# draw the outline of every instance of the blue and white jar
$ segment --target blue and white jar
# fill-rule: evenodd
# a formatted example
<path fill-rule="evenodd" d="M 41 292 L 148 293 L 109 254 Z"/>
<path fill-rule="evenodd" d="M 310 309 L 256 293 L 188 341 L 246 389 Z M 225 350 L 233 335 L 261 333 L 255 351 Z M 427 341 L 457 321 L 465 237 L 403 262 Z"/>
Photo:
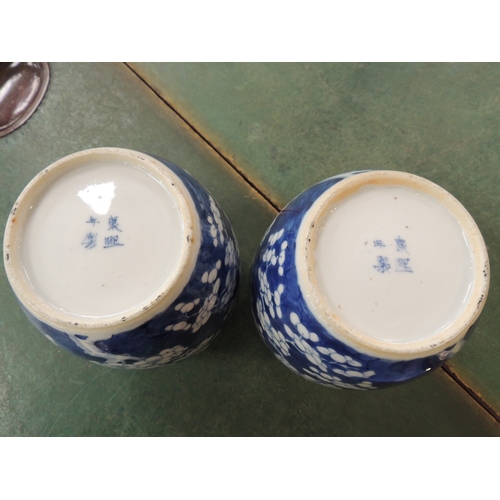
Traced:
<path fill-rule="evenodd" d="M 233 305 L 239 282 L 239 258 L 236 240 L 228 220 L 212 196 L 186 172 L 172 163 L 134 151 L 116 148 L 99 148 L 76 153 L 57 161 L 35 177 L 20 195 L 9 216 L 4 239 L 4 262 L 10 284 L 30 321 L 52 342 L 88 360 L 112 367 L 141 369 L 157 367 L 182 360 L 204 349 L 219 332 Z"/>
<path fill-rule="evenodd" d="M 489 263 L 485 244 L 478 228 L 471 216 L 453 196 L 432 182 L 407 173 L 387 171 L 363 171 L 337 175 L 310 188 L 293 200 L 278 216 L 265 234 L 255 258 L 252 274 L 253 311 L 258 329 L 264 341 L 278 359 L 294 372 L 314 382 L 333 387 L 363 390 L 381 388 L 413 379 L 439 367 L 457 352 L 474 329 L 485 303 L 489 286 Z"/>

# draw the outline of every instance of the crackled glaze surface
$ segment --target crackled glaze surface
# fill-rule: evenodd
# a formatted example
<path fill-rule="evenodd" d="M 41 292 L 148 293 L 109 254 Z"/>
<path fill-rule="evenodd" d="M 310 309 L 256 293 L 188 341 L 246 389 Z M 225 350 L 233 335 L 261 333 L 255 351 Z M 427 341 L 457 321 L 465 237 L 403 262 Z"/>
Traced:
<path fill-rule="evenodd" d="M 294 372 L 310 380 L 334 387 L 362 390 L 380 388 L 412 379 L 436 368 L 457 352 L 474 329 L 475 323 L 468 328 L 456 343 L 447 346 L 440 352 L 427 356 L 395 359 L 390 356 L 377 356 L 350 345 L 337 332 L 329 330 L 309 306 L 300 285 L 300 264 L 296 261 L 299 229 L 306 214 L 317 199 L 330 188 L 346 179 L 364 172 L 351 172 L 328 179 L 312 187 L 293 200 L 278 216 L 268 230 L 256 255 L 252 273 L 253 313 L 260 333 L 264 341 L 278 359 Z"/>
<path fill-rule="evenodd" d="M 27 308 L 23 307 L 29 319 L 49 340 L 81 357 L 107 366 L 140 369 L 151 368 L 179 361 L 204 349 L 219 332 L 233 305 L 239 282 L 239 255 L 236 241 L 228 220 L 212 196 L 186 172 L 170 162 L 156 158 L 180 179 L 191 197 L 199 220 L 201 239 L 193 270 L 182 290 L 166 308 L 137 327 L 127 328 L 127 322 L 121 332 L 108 331 L 104 328 L 87 332 L 65 332 L 43 321 Z M 125 231 L 125 223 L 119 228 Z M 102 254 L 109 250 L 101 249 Z"/>

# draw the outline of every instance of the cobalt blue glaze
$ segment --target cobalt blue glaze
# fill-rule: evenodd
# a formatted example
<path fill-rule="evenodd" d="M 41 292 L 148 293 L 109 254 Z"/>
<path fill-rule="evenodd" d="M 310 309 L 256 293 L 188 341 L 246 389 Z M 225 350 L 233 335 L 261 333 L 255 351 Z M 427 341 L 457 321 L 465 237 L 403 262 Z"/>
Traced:
<path fill-rule="evenodd" d="M 357 351 L 326 331 L 309 309 L 299 286 L 295 258 L 298 229 L 305 215 L 315 201 L 329 188 L 347 178 L 363 172 L 341 174 L 323 181 L 305 191 L 286 206 L 268 229 L 256 254 L 251 274 L 252 308 L 257 327 L 264 342 L 277 358 L 294 372 L 310 380 L 327 386 L 361 390 L 381 388 L 413 379 L 439 367 L 459 350 L 474 328 L 475 324 L 468 331 L 465 338 L 437 355 L 405 361 L 397 361 L 374 357 Z"/>
<path fill-rule="evenodd" d="M 239 254 L 236 240 L 229 222 L 219 206 L 207 191 L 190 174 L 173 164 L 160 158 L 156 158 L 180 178 L 191 196 L 200 220 L 202 240 L 196 264 L 188 283 L 171 305 L 164 311 L 138 327 L 95 341 L 89 336 L 61 332 L 36 318 L 23 307 L 26 314 L 35 327 L 58 346 L 90 361 L 113 367 L 140 369 L 151 368 L 177 362 L 203 350 L 220 331 L 233 306 L 239 283 Z"/>

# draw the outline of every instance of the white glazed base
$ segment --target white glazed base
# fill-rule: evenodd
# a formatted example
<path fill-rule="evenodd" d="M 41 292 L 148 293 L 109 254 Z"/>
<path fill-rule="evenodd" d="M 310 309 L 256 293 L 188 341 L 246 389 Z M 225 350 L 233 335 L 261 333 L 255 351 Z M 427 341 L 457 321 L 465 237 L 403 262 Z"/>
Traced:
<path fill-rule="evenodd" d="M 486 298 L 489 281 L 488 259 L 483 239 L 473 219 L 458 201 L 437 185 L 414 175 L 388 171 L 375 171 L 355 175 L 331 187 L 313 205 L 302 221 L 297 240 L 306 244 L 297 246 L 297 262 L 300 286 L 311 310 L 317 311 L 318 318 L 324 327 L 347 344 L 367 354 L 392 359 L 410 359 L 437 353 L 461 339 L 478 317 Z"/>
<path fill-rule="evenodd" d="M 30 322 L 52 342 L 82 358 L 109 367 L 132 369 L 148 369 L 178 362 L 205 349 L 221 330 L 234 304 L 239 281 L 239 259 L 237 243 L 229 222 L 211 194 L 188 173 L 172 163 L 134 151 L 115 148 L 100 148 L 80 152 L 57 161 L 35 177 L 18 198 L 7 223 L 4 242 L 4 263 L 10 283 Z"/>
<path fill-rule="evenodd" d="M 33 289 L 42 299 L 68 314 L 76 316 L 96 318 L 122 314 L 156 296 L 178 267 L 185 240 L 183 222 L 177 201 L 169 189 L 145 171 L 130 163 L 111 161 L 97 161 L 76 168 L 59 178 L 42 193 L 32 207 L 26 221 L 21 243 L 22 264 L 27 278 Z"/>
<path fill-rule="evenodd" d="M 404 186 L 368 186 L 332 205 L 321 221 L 318 230 L 315 269 L 317 282 L 330 307 L 340 319 L 364 335 L 389 342 L 408 342 L 431 337 L 448 327 L 468 304 L 474 278 L 469 243 L 459 223 L 445 207 L 434 198 L 420 191 Z"/>
<path fill-rule="evenodd" d="M 155 159 L 132 151 L 115 148 L 102 148 L 76 153 L 55 163 L 35 177 L 20 196 L 9 220 L 5 235 L 6 268 L 10 282 L 22 304 L 36 317 L 60 331 L 78 333 L 87 330 L 93 333 L 123 331 L 137 326 L 167 307 L 185 285 L 193 270 L 200 241 L 199 219 L 190 197 L 179 178 Z"/>

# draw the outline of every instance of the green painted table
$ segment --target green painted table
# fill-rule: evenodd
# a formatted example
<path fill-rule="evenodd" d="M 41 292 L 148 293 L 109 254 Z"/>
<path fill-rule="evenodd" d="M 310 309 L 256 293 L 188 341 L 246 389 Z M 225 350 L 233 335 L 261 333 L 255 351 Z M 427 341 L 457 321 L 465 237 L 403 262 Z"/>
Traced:
<path fill-rule="evenodd" d="M 500 348 L 495 327 L 499 320 L 498 289 L 495 279 L 499 243 L 496 229 L 499 183 L 497 137 L 500 133 L 500 65 L 307 65 L 79 64 L 51 64 L 52 77 L 48 93 L 33 117 L 20 129 L 0 140 L 0 213 L 3 226 L 18 194 L 37 172 L 59 158 L 82 149 L 104 146 L 124 147 L 162 156 L 187 169 L 213 193 L 227 214 L 239 240 L 242 262 L 242 283 L 235 312 L 218 339 L 206 351 L 176 365 L 148 371 L 118 371 L 97 366 L 63 352 L 37 333 L 21 312 L 1 268 L 0 277 L 0 435 L 144 436 L 427 435 L 500 435 L 500 368 L 495 360 Z M 266 228 L 285 203 L 314 182 L 340 172 L 360 168 L 383 168 L 408 171 L 431 179 L 452 192 L 472 213 L 486 238 L 492 265 L 492 287 L 482 320 L 473 338 L 447 367 L 411 383 L 385 391 L 355 392 L 329 389 L 301 379 L 278 362 L 260 340 L 250 313 L 249 274 L 253 254 Z"/>

